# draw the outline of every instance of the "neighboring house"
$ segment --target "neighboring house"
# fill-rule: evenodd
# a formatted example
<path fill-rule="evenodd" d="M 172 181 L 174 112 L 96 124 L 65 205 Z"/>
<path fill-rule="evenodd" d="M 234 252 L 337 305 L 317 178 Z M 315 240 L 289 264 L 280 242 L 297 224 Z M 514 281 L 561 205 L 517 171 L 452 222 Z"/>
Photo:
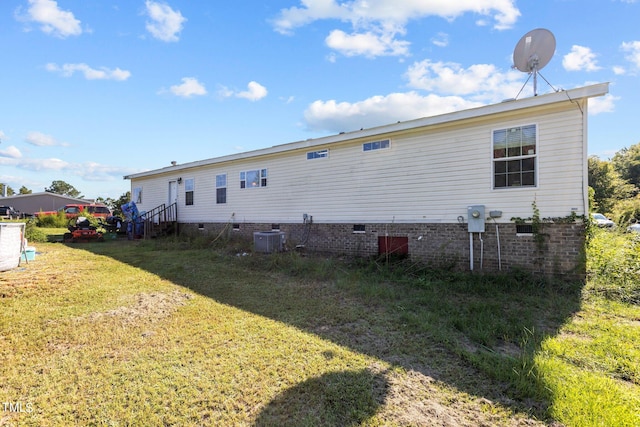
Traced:
<path fill-rule="evenodd" d="M 583 277 L 584 216 L 588 213 L 587 173 L 587 118 L 588 98 L 608 94 L 608 82 L 585 87 L 337 135 L 280 145 L 255 151 L 192 162 L 125 176 L 131 183 L 132 196 L 140 211 L 149 211 L 162 204 L 177 203 L 178 221 L 183 229 L 191 227 L 216 233 L 229 226 L 239 235 L 251 237 L 254 231 L 281 230 L 286 236 L 288 246 L 361 256 L 398 253 L 435 266 L 490 271 L 518 269 L 544 273 Z M 542 231 L 516 220 L 537 217 L 557 219 L 544 223 Z"/>
<path fill-rule="evenodd" d="M 41 193 L 23 194 L 0 198 L 0 205 L 9 205 L 13 207 L 22 214 L 27 214 L 32 215 L 41 211 L 54 211 L 59 209 L 68 204 L 78 204 L 76 203 L 87 204 L 92 203 L 92 200 L 81 199 L 48 192 L 39 192 Z"/>

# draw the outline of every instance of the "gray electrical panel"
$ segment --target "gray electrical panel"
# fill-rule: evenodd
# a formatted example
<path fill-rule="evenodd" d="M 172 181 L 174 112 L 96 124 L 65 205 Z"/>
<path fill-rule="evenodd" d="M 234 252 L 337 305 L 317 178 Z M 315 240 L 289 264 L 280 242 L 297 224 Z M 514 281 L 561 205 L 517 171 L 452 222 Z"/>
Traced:
<path fill-rule="evenodd" d="M 485 233 L 485 205 L 473 205 L 467 207 L 468 215 L 468 233 Z"/>

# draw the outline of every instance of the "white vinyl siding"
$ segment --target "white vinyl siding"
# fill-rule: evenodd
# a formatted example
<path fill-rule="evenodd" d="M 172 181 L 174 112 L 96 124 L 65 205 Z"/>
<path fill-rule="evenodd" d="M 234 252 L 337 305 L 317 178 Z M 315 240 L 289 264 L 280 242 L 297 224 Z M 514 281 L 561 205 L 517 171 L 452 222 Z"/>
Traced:
<path fill-rule="evenodd" d="M 198 180 L 198 204 L 187 210 L 178 209 L 180 222 L 226 222 L 233 216 L 234 222 L 283 223 L 301 223 L 303 213 L 313 215 L 314 222 L 325 223 L 347 222 L 361 224 L 379 222 L 455 223 L 459 215 L 465 215 L 467 205 L 482 204 L 489 210 L 501 210 L 504 215 L 497 222 L 509 222 L 512 217 L 530 218 L 534 201 L 544 217 L 564 217 L 571 213 L 584 214 L 583 187 L 584 183 L 583 120 L 581 111 L 571 102 L 549 108 L 489 115 L 467 121 L 463 120 L 388 135 L 393 141 L 393 149 L 380 149 L 374 154 L 363 151 L 364 140 L 346 140 L 331 145 L 331 156 L 319 161 L 299 161 L 310 151 L 308 147 L 189 168 L 189 175 Z M 493 190 L 492 131 L 497 129 L 521 126 L 535 122 L 538 135 L 537 158 L 537 187 L 520 187 L 507 190 Z M 227 186 L 228 203 L 216 206 L 216 174 L 227 173 L 229 177 L 241 177 L 241 172 L 268 170 L 268 186 L 250 192 L 237 183 Z M 132 179 L 132 187 L 145 187 L 143 210 L 149 210 L 166 200 L 166 183 L 178 174 L 160 172 L 154 176 Z"/>

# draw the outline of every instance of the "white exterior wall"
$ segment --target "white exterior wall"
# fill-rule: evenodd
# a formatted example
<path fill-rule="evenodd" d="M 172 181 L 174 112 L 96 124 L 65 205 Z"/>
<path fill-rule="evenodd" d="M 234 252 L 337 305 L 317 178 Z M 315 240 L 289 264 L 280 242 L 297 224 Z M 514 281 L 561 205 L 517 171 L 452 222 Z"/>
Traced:
<path fill-rule="evenodd" d="M 567 102 L 526 111 L 510 112 L 336 143 L 292 150 L 173 171 L 169 167 L 153 176 L 132 178 L 132 188 L 143 187 L 142 203 L 137 204 L 140 210 L 149 210 L 168 201 L 168 182 L 181 176 L 182 182 L 178 187 L 178 221 L 185 223 L 202 223 L 213 222 L 300 223 L 305 212 L 317 223 L 347 222 L 352 223 L 454 223 L 461 214 L 466 220 L 466 207 L 472 204 L 484 204 L 487 212 L 500 209 L 504 214 L 497 222 L 511 222 L 512 217 L 532 217 L 534 200 L 542 217 L 564 217 L 574 212 L 578 215 L 585 215 L 584 187 L 586 183 L 586 171 L 584 135 L 586 112 L 583 101 L 582 110 L 574 103 Z M 492 189 L 492 130 L 529 124 L 537 124 L 537 187 Z M 267 187 L 240 189 L 240 171 L 268 169 Z M 227 173 L 227 204 L 216 204 L 215 176 L 222 173 Z M 391 139 L 391 149 L 363 152 L 363 142 Z M 185 206 L 184 180 L 195 178 L 194 206 Z M 329 158 L 306 160 L 306 152 L 329 148 Z"/>

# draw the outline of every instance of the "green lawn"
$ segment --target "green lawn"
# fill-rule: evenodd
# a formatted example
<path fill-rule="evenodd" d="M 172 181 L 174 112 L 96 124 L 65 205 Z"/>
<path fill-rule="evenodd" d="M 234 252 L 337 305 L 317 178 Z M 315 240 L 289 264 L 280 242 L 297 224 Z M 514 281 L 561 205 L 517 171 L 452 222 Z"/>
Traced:
<path fill-rule="evenodd" d="M 547 425 L 557 421 L 572 426 L 640 424 L 640 356 L 634 343 L 640 342 L 640 310 L 626 284 L 621 292 L 599 273 L 586 286 L 543 280 L 523 274 L 494 277 L 430 271 L 408 261 L 391 265 L 296 254 L 256 255 L 240 243 L 215 247 L 205 242 L 162 240 L 146 242 L 122 240 L 69 246 L 58 243 L 37 243 L 37 260 L 0 275 L 0 402 L 0 424 L 39 425 L 336 425 Z M 607 256 L 601 256 L 589 270 L 602 270 Z M 611 238 L 597 234 L 592 247 Z"/>

